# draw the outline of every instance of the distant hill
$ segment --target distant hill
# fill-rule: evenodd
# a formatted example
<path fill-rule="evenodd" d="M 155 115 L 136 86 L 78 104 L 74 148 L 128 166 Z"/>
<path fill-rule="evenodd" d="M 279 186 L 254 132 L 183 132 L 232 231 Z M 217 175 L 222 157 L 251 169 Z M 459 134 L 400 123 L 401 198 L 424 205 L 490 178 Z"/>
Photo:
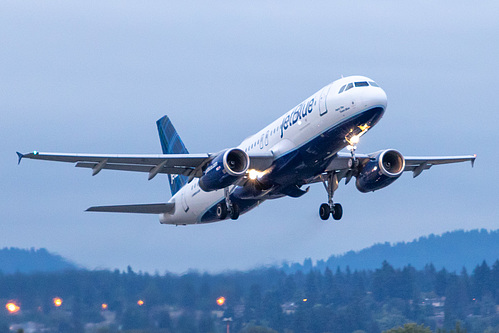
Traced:
<path fill-rule="evenodd" d="M 45 248 L 37 249 L 32 249 L 4 248 L 0 250 L 0 273 L 9 274 L 19 272 L 23 273 L 42 272 L 50 272 L 79 268 L 74 264 L 60 256 L 49 252 Z"/>
<path fill-rule="evenodd" d="M 442 235 L 430 235 L 407 243 L 403 242 L 394 244 L 387 243 L 375 245 L 357 252 L 351 251 L 342 255 L 332 256 L 325 260 L 320 260 L 313 266 L 311 259 L 306 259 L 303 264 L 284 264 L 283 269 L 288 273 L 300 270 L 308 271 L 313 267 L 323 270 L 327 267 L 334 271 L 339 267 L 343 270 L 348 266 L 352 270 L 375 269 L 381 267 L 381 263 L 385 260 L 393 266 L 399 268 L 409 265 L 419 269 L 431 263 L 438 269 L 445 268 L 449 271 L 455 271 L 459 273 L 464 266 L 470 273 L 478 263 L 485 261 L 491 266 L 499 257 L 499 230 L 489 231 L 483 229 L 481 230 L 463 231 L 463 230 L 448 232 Z"/>

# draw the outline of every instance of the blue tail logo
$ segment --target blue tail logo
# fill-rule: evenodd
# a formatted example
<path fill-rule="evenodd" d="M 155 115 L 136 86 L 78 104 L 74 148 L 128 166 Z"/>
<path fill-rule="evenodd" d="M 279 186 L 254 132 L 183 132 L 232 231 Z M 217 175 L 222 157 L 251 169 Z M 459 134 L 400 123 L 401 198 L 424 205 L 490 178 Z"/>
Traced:
<path fill-rule="evenodd" d="M 167 115 L 156 121 L 163 153 L 166 154 L 188 154 L 188 150 L 187 150 Z M 172 196 L 180 190 L 188 181 L 188 177 L 181 175 L 170 175 L 169 173 L 168 177 L 169 179 Z"/>

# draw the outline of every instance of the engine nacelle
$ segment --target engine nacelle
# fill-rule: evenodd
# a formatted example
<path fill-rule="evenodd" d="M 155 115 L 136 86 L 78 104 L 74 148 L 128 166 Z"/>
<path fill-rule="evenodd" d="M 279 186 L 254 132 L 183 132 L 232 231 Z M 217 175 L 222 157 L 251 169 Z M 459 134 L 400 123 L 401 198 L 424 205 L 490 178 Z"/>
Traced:
<path fill-rule="evenodd" d="M 365 193 L 381 189 L 389 185 L 399 178 L 405 167 L 405 160 L 401 153 L 395 150 L 385 150 L 372 154 L 369 162 L 364 165 L 357 176 L 356 186 L 359 191 Z"/>
<path fill-rule="evenodd" d="M 205 191 L 212 191 L 222 189 L 230 185 L 231 185 L 243 176 L 244 176 L 249 167 L 250 159 L 247 153 L 238 148 L 232 148 L 218 154 L 210 163 L 204 171 L 204 175 L 200 178 L 199 183 L 200 188 Z"/>

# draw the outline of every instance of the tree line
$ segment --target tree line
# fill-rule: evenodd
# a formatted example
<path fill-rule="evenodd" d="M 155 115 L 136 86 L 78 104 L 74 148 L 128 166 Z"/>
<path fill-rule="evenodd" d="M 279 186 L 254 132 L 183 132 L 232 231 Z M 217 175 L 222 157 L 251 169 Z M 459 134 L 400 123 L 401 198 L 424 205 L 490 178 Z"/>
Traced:
<path fill-rule="evenodd" d="M 478 265 L 469 274 L 465 268 L 458 273 L 443 269 L 437 270 L 431 263 L 418 270 L 411 266 L 396 269 L 385 260 L 378 269 L 372 270 L 313 269 L 288 273 L 278 268 L 265 268 L 244 272 L 231 272 L 216 274 L 192 272 L 182 275 L 137 273 L 130 267 L 125 271 L 101 271 L 73 270 L 55 273 L 11 274 L 0 274 L 0 301 L 4 304 L 15 301 L 21 309 L 17 314 L 10 314 L 4 306 L 0 319 L 0 333 L 14 323 L 35 322 L 52 332 L 80 332 L 87 331 L 112 332 L 120 330 L 145 330 L 149 332 L 224 332 L 228 323 L 232 332 L 246 332 L 258 329 L 291 332 L 379 333 L 409 323 L 416 323 L 433 331 L 454 329 L 457 321 L 466 332 L 499 332 L 499 260 L 489 266 L 485 261 Z M 56 307 L 53 303 L 55 296 L 63 300 L 62 305 Z M 222 296 L 226 302 L 216 302 Z"/>

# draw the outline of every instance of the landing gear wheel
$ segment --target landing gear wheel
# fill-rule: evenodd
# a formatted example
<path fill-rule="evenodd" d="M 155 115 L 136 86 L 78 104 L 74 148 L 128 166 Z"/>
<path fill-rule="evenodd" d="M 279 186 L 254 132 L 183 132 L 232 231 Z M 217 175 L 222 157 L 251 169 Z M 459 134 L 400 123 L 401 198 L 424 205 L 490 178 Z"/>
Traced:
<path fill-rule="evenodd" d="M 330 213 L 331 213 L 329 205 L 325 203 L 324 203 L 322 204 L 321 205 L 319 211 L 320 218 L 323 220 L 328 220 L 329 218 Z"/>
<path fill-rule="evenodd" d="M 334 220 L 340 220 L 343 214 L 343 210 L 341 204 L 333 202 L 333 196 L 335 191 L 338 187 L 338 175 L 334 172 L 329 172 L 320 176 L 328 195 L 328 202 L 321 205 L 319 213 L 322 220 L 327 220 L 329 217 L 331 214 Z M 354 155 L 352 153 L 352 160 L 349 166 L 351 172 L 352 168 L 356 162 Z"/>
<path fill-rule="evenodd" d="M 239 206 L 235 203 L 233 203 L 230 212 L 230 218 L 233 220 L 237 220 L 240 214 L 240 210 Z"/>
<path fill-rule="evenodd" d="M 333 209 L 331 213 L 332 215 L 334 220 L 340 220 L 342 218 L 343 210 L 341 204 L 338 203 L 333 205 Z"/>
<path fill-rule="evenodd" d="M 222 202 L 218 204 L 216 208 L 216 215 L 218 219 L 223 220 L 227 217 L 227 212 L 228 212 L 226 204 L 223 202 Z"/>

